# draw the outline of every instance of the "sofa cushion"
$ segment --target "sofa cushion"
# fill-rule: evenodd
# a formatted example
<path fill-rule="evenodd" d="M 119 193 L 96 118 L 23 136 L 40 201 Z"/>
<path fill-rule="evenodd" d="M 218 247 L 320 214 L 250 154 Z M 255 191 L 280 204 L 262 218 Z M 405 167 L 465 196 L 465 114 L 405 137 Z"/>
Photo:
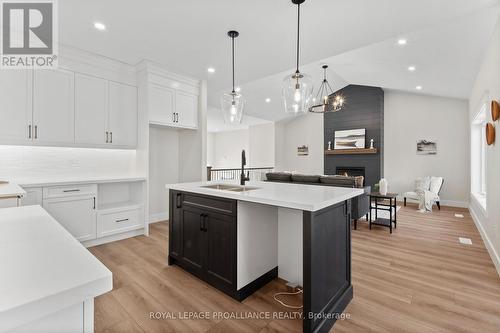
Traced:
<path fill-rule="evenodd" d="M 320 182 L 320 176 L 318 175 L 310 175 L 296 174 L 292 174 L 291 177 L 292 181 L 296 182 L 309 183 L 316 183 Z"/>
<path fill-rule="evenodd" d="M 320 178 L 320 182 L 325 184 L 334 185 L 332 186 L 351 187 L 355 187 L 356 183 L 354 177 L 349 177 L 343 176 L 333 175 L 331 176 L 321 176 Z"/>
<path fill-rule="evenodd" d="M 266 173 L 266 179 L 270 181 L 290 181 L 292 180 L 291 175 L 292 177 L 292 174 L 287 172 L 268 172 L 270 173 Z"/>

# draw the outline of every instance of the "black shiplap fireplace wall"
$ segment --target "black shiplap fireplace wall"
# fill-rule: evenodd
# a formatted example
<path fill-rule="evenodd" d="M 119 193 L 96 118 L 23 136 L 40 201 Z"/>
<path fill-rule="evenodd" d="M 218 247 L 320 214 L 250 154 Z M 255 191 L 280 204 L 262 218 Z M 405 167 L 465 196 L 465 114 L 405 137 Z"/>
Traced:
<path fill-rule="evenodd" d="M 337 167 L 365 167 L 365 184 L 372 186 L 378 182 L 383 174 L 383 145 L 384 101 L 384 92 L 381 88 L 355 85 L 350 85 L 338 91 L 345 97 L 346 105 L 342 111 L 331 113 L 326 113 L 324 117 L 324 144 L 325 150 L 328 146 L 328 142 L 331 141 L 333 149 L 334 131 L 366 128 L 366 140 L 365 145 L 368 149 L 370 145 L 370 139 L 374 139 L 374 147 L 379 150 L 377 154 L 343 155 L 325 155 L 324 160 L 324 173 L 330 175 L 336 174 Z"/>

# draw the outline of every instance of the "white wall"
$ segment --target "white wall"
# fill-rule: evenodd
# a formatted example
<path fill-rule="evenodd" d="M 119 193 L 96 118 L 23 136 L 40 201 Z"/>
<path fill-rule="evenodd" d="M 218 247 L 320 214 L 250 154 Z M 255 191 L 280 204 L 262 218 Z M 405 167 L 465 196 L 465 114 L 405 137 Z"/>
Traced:
<path fill-rule="evenodd" d="M 443 176 L 445 181 L 441 194 L 442 203 L 467 207 L 468 203 L 469 184 L 468 180 L 469 170 L 468 158 L 469 154 L 468 126 L 468 108 L 467 101 L 463 100 L 428 96 L 391 91 L 385 91 L 384 124 L 384 177 L 388 180 L 389 190 L 400 194 L 414 189 L 414 182 L 416 178 L 424 176 Z M 430 139 L 437 140 L 438 155 L 416 155 L 416 142 L 420 139 Z"/>
<path fill-rule="evenodd" d="M 276 147 L 275 158 L 276 170 L 283 171 L 295 171 L 308 174 L 323 174 L 324 166 L 324 117 L 320 114 L 314 114 L 308 113 L 308 114 L 294 118 L 281 121 L 276 124 L 276 133 L 275 137 Z M 308 145 L 309 149 L 309 156 L 297 156 L 297 146 Z"/>
<path fill-rule="evenodd" d="M 177 130 L 164 127 L 158 127 L 150 126 L 149 133 L 149 177 L 150 181 L 149 188 L 149 214 L 153 221 L 162 220 L 167 218 L 168 206 L 168 192 L 165 188 L 165 184 L 179 183 L 179 163 L 178 159 L 179 153 L 179 133 Z"/>
<path fill-rule="evenodd" d="M 498 141 L 500 139 L 498 132 L 499 124 L 497 120 L 495 124 L 497 131 L 497 143 L 487 148 L 487 199 L 486 210 L 485 212 L 472 196 L 470 210 L 492 259 L 496 266 L 498 273 L 500 274 L 500 188 L 497 184 L 500 184 L 500 153 Z M 500 20 L 497 23 L 491 42 L 471 93 L 469 103 L 469 123 L 471 122 L 483 97 L 486 93 L 490 99 L 500 100 Z M 488 121 L 491 121 L 490 113 L 488 112 Z"/>
<path fill-rule="evenodd" d="M 273 167 L 275 163 L 275 142 L 274 123 L 270 123 L 266 124 L 249 126 L 249 139 L 248 166 L 255 167 Z"/>
<path fill-rule="evenodd" d="M 249 149 L 249 129 L 244 129 L 242 130 L 229 131 L 221 132 L 217 132 L 210 136 L 211 143 L 209 144 L 213 146 L 213 151 L 211 159 L 213 164 L 211 166 L 215 168 L 236 168 L 240 167 L 241 161 L 241 152 L 244 148 L 248 155 Z"/>
<path fill-rule="evenodd" d="M 211 132 L 210 131 L 207 135 L 207 161 L 206 165 L 209 166 L 214 166 L 215 153 L 214 148 L 214 143 L 215 137 L 214 139 L 215 133 Z"/>
<path fill-rule="evenodd" d="M 263 123 L 265 124 L 252 125 L 247 129 L 240 129 L 232 131 L 210 132 L 207 137 L 207 165 L 217 168 L 239 168 L 241 165 L 241 151 L 244 149 L 246 153 L 247 167 L 271 167 L 275 165 L 275 134 L 274 123 Z"/>

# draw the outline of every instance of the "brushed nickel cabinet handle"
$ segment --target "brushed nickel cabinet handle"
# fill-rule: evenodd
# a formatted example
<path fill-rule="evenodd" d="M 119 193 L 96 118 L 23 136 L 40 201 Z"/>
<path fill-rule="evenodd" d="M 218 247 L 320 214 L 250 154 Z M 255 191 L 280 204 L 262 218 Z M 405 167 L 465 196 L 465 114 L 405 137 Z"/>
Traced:
<path fill-rule="evenodd" d="M 130 220 L 127 218 L 126 219 L 122 219 L 114 221 L 117 223 L 126 222 Z"/>
<path fill-rule="evenodd" d="M 113 133 L 111 130 L 110 135 L 110 143 L 113 143 Z"/>
<path fill-rule="evenodd" d="M 38 139 L 38 129 L 37 131 L 38 126 L 36 124 L 34 127 L 35 130 L 34 139 Z"/>
<path fill-rule="evenodd" d="M 106 143 L 109 143 L 109 133 L 110 132 L 106 131 Z"/>
<path fill-rule="evenodd" d="M 28 127 L 28 139 L 31 139 L 32 137 L 32 127 L 31 123 Z"/>
<path fill-rule="evenodd" d="M 69 193 L 76 192 L 80 192 L 80 189 L 72 189 L 70 190 L 63 190 L 63 193 Z"/>

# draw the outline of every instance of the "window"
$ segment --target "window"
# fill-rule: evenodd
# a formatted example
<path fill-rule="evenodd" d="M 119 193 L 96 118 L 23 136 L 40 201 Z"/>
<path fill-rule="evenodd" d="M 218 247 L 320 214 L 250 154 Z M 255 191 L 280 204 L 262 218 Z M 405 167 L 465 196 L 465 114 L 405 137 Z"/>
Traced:
<path fill-rule="evenodd" d="M 488 104 L 485 98 L 483 98 L 483 102 L 479 105 L 477 114 L 473 119 L 471 126 L 471 191 L 476 200 L 480 203 L 483 208 L 486 209 L 487 183 L 487 176 L 486 169 L 487 160 L 486 156 L 487 152 L 487 145 L 485 135 L 485 127 L 487 122 Z"/>

